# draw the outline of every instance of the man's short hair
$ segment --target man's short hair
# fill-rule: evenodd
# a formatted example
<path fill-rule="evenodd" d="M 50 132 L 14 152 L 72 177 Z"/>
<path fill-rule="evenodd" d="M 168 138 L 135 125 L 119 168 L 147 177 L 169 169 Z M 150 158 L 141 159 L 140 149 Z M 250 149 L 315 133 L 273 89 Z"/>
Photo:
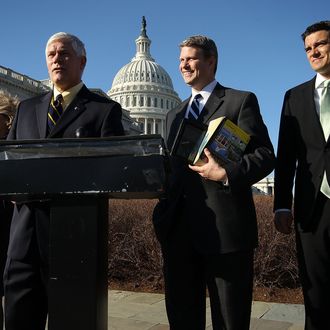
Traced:
<path fill-rule="evenodd" d="M 191 36 L 186 39 L 180 43 L 179 48 L 186 47 L 193 47 L 198 48 L 202 50 L 205 57 L 207 58 L 213 56 L 214 56 L 216 60 L 214 73 L 216 73 L 217 68 L 218 56 L 217 46 L 213 40 L 205 36 L 199 35 L 194 35 L 196 36 Z"/>
<path fill-rule="evenodd" d="M 304 42 L 306 38 L 306 37 L 313 33 L 324 30 L 329 32 L 330 30 L 330 21 L 321 21 L 316 23 L 315 23 L 306 28 L 306 30 L 301 35 L 301 36 Z"/>
<path fill-rule="evenodd" d="M 50 37 L 47 42 L 46 47 L 46 52 L 49 45 L 53 42 L 57 40 L 66 40 L 70 42 L 77 56 L 83 57 L 82 56 L 86 57 L 86 52 L 84 43 L 77 37 L 74 35 L 64 32 L 58 32 Z"/>

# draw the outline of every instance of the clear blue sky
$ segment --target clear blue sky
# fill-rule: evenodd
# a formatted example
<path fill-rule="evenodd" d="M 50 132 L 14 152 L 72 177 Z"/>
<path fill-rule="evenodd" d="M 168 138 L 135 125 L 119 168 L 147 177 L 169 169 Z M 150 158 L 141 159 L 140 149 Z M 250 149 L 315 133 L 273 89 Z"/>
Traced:
<path fill-rule="evenodd" d="M 0 64 L 35 79 L 46 79 L 47 75 L 44 53 L 45 44 L 51 34 L 61 31 L 70 32 L 80 37 L 86 46 L 88 58 L 83 80 L 88 87 L 101 88 L 106 92 L 110 89 L 114 77 L 120 68 L 129 62 L 135 55 L 135 39 L 139 36 L 142 16 L 147 18 L 147 34 L 152 41 L 151 48 L 151 56 L 170 74 L 175 88 L 182 100 L 190 95 L 190 90 L 184 83 L 178 70 L 179 43 L 188 36 L 196 34 L 204 34 L 214 39 L 218 46 L 219 60 L 217 79 L 222 85 L 253 91 L 258 97 L 263 118 L 268 128 L 273 144 L 276 149 L 279 119 L 284 94 L 286 90 L 313 77 L 314 73 L 310 68 L 305 55 L 300 35 L 307 26 L 317 21 L 330 19 L 330 0 L 313 1 L 309 0 L 216 0 L 192 1 L 122 0 L 113 1 L 83 0 L 34 1 L 3 0 L 0 9 L 0 29 L 1 33 Z"/>

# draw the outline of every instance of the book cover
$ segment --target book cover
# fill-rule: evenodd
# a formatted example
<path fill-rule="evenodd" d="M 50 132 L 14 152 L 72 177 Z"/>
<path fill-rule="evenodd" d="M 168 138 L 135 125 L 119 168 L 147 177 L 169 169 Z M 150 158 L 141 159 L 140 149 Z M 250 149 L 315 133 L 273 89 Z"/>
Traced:
<path fill-rule="evenodd" d="M 188 119 L 183 119 L 181 123 L 176 136 L 174 142 L 172 149 L 170 150 L 170 154 L 176 156 L 183 158 L 191 163 L 195 157 L 197 152 L 196 148 L 202 141 L 204 137 L 205 133 L 207 129 L 207 126 L 194 120 Z"/>
<path fill-rule="evenodd" d="M 172 154 L 186 158 L 190 164 L 201 165 L 206 162 L 202 159 L 205 157 L 204 153 L 204 149 L 207 148 L 218 162 L 223 165 L 229 162 L 239 162 L 242 157 L 250 138 L 248 134 L 226 117 L 220 117 L 210 121 L 208 126 L 200 124 L 195 121 L 184 120 L 179 130 L 174 146 Z"/>
<path fill-rule="evenodd" d="M 203 151 L 206 147 L 222 166 L 223 165 L 229 162 L 239 162 L 242 157 L 246 147 L 250 139 L 249 135 L 226 117 L 220 117 L 211 121 L 202 141 L 201 142 L 196 155 L 193 161 L 193 164 L 203 164 Z"/>

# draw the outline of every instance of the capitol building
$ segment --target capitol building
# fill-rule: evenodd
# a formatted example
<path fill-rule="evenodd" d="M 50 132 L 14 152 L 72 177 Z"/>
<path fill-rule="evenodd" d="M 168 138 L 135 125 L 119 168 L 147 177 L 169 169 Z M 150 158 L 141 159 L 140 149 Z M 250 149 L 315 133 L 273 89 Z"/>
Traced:
<path fill-rule="evenodd" d="M 136 53 L 133 59 L 118 71 L 113 80 L 111 88 L 107 93 L 98 88 L 89 88 L 94 92 L 114 100 L 121 104 L 123 111 L 123 123 L 126 134 L 159 134 L 164 136 L 164 125 L 167 112 L 178 105 L 181 101 L 177 94 L 174 90 L 171 78 L 162 66 L 155 62 L 150 53 L 150 49 L 151 41 L 148 37 L 146 31 L 146 21 L 143 16 L 140 36 L 136 40 Z M 47 79 L 40 81 L 32 78 L 26 75 L 0 65 L 0 88 L 16 96 L 21 100 L 49 91 L 52 87 L 51 82 Z"/>
<path fill-rule="evenodd" d="M 155 61 L 151 54 L 150 49 L 151 41 L 147 35 L 145 18 L 143 16 L 140 34 L 135 41 L 136 45 L 136 53 L 130 62 L 122 67 L 115 76 L 109 91 L 105 92 L 98 88 L 89 88 L 94 92 L 116 101 L 121 104 L 123 111 L 122 121 L 126 135 L 153 134 L 159 134 L 164 136 L 165 130 L 165 121 L 167 113 L 172 109 L 179 105 L 181 101 L 178 95 L 174 90 L 171 78 L 163 67 Z M 3 67 L 0 62 L 0 89 L 4 90 L 17 97 L 20 101 L 51 90 L 52 87 L 49 78 L 41 81 L 32 78 L 22 73 L 17 72 L 9 68 Z M 273 195 L 274 180 L 271 178 L 266 178 L 255 184 L 253 188 L 255 194 Z"/>
<path fill-rule="evenodd" d="M 130 112 L 130 116 L 139 124 L 144 134 L 160 134 L 164 137 L 165 121 L 167 112 L 177 106 L 181 101 L 177 94 L 174 90 L 171 78 L 162 66 L 155 62 L 151 55 L 150 50 L 151 40 L 148 38 L 146 30 L 146 21 L 143 16 L 140 36 L 136 40 L 136 53 L 131 62 L 121 68 L 114 78 L 111 89 L 107 93 L 111 98 L 119 103 Z"/>

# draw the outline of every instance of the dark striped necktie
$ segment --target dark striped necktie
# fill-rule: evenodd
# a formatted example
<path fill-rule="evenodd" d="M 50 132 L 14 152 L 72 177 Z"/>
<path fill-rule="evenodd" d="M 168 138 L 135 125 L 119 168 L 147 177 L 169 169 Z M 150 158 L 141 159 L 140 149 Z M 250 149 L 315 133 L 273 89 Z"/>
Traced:
<path fill-rule="evenodd" d="M 188 113 L 188 116 L 186 116 L 190 119 L 197 119 L 200 113 L 200 102 L 202 99 L 202 98 L 201 94 L 196 94 L 194 98 Z"/>
<path fill-rule="evenodd" d="M 55 100 L 53 96 L 49 107 L 48 116 L 48 132 L 51 132 L 54 127 L 59 119 L 63 112 L 62 101 L 63 101 L 63 97 L 61 94 L 57 95 L 56 99 Z"/>

